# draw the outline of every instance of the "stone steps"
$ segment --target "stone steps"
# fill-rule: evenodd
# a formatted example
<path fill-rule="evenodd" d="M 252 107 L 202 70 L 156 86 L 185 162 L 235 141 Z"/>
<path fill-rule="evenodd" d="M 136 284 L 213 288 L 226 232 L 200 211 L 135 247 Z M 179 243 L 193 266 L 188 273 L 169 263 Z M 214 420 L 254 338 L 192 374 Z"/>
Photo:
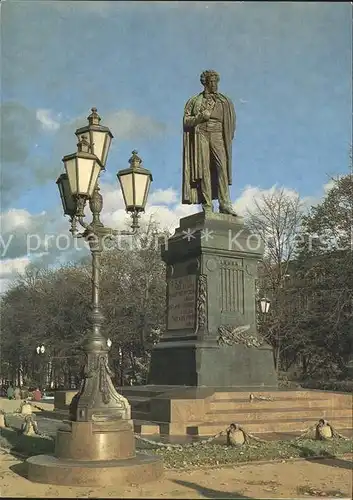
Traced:
<path fill-rule="evenodd" d="M 147 436 L 159 436 L 160 434 L 160 428 L 158 423 L 155 423 L 143 420 L 143 419 L 139 420 L 135 419 L 137 420 L 134 420 L 134 431 L 135 433 Z"/>
<path fill-rule="evenodd" d="M 292 389 L 287 390 L 269 391 L 245 391 L 240 392 L 229 390 L 215 392 L 212 398 L 213 401 L 229 399 L 238 400 L 249 401 L 250 392 L 256 396 L 261 396 L 270 397 L 277 400 L 282 399 L 309 399 L 313 398 L 318 399 L 337 398 L 339 399 L 343 397 L 349 399 L 352 403 L 353 399 L 352 395 L 345 393 L 333 392 L 327 391 L 311 390 L 301 389 L 303 390 Z"/>
<path fill-rule="evenodd" d="M 352 418 L 352 410 L 348 408 L 338 409 L 327 406 L 322 407 L 308 408 L 295 408 L 279 409 L 277 410 L 273 408 L 248 410 L 221 410 L 209 412 L 205 415 L 205 419 L 209 422 L 222 423 L 231 423 L 231 421 L 235 421 L 244 425 L 250 421 L 267 421 L 274 420 L 279 421 L 290 417 L 296 420 L 308 418 L 313 418 L 336 419 L 342 417 Z"/>
<path fill-rule="evenodd" d="M 277 432 L 300 432 L 306 430 L 308 427 L 313 426 L 318 422 L 318 418 L 311 418 L 307 417 L 305 418 L 278 420 L 267 420 L 263 421 L 259 420 L 249 420 L 240 423 L 249 433 L 262 434 Z M 224 429 L 226 426 L 225 422 L 223 423 L 205 422 L 205 423 L 187 426 L 186 433 L 190 435 L 211 436 Z M 352 416 L 347 417 L 340 417 L 336 418 L 332 421 L 332 425 L 337 429 L 352 429 Z"/>
<path fill-rule="evenodd" d="M 353 399 L 351 395 L 346 393 L 333 393 L 328 391 L 296 390 L 253 392 L 255 396 L 271 397 L 271 400 L 257 400 L 249 401 L 250 391 L 237 392 L 228 387 L 223 390 L 206 395 L 200 398 L 205 400 L 205 413 L 201 406 L 188 407 L 186 390 L 184 396 L 176 391 L 174 399 L 168 390 L 168 397 L 161 400 L 171 398 L 170 415 L 168 419 L 168 411 L 154 412 L 155 417 L 152 417 L 150 400 L 145 391 L 138 391 L 129 397 L 132 408 L 132 417 L 135 421 L 135 432 L 147 435 L 162 435 L 179 436 L 187 434 L 205 436 L 210 436 L 218 433 L 221 427 L 225 428 L 232 422 L 239 423 L 253 433 L 287 432 L 292 433 L 299 432 L 308 427 L 316 424 L 321 417 L 331 421 L 336 428 L 345 429 L 353 429 L 352 420 L 353 416 L 352 407 Z M 163 414 L 167 420 L 163 422 Z"/>
<path fill-rule="evenodd" d="M 316 399 L 312 398 L 303 400 L 302 398 L 295 399 L 289 398 L 274 399 L 273 401 L 259 400 L 254 400 L 252 403 L 248 400 L 232 399 L 220 399 L 210 402 L 210 411 L 219 410 L 249 410 L 275 408 L 316 408 L 317 406 L 337 409 L 340 408 L 352 408 L 352 404 L 349 398 L 323 399 Z"/>

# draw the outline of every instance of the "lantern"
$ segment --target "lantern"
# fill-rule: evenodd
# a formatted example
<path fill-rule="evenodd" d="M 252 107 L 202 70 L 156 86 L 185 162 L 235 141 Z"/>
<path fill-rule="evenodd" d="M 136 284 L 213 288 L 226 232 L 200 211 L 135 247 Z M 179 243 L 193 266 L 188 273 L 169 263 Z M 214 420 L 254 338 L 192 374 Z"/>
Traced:
<path fill-rule="evenodd" d="M 64 212 L 65 215 L 74 216 L 76 213 L 76 201 L 73 196 L 71 191 L 69 182 L 67 174 L 63 172 L 59 177 L 57 181 Z"/>
<path fill-rule="evenodd" d="M 78 152 L 70 155 L 66 155 L 62 160 L 64 164 L 68 179 L 71 192 L 74 197 L 79 196 L 87 198 L 91 197 L 99 175 L 101 171 L 102 167 L 96 156 L 90 152 L 90 145 L 85 136 L 82 136 L 78 145 Z"/>
<path fill-rule="evenodd" d="M 97 108 L 91 108 L 92 113 L 87 117 L 89 124 L 84 127 L 77 129 L 75 133 L 79 141 L 84 137 L 88 138 L 91 148 L 91 153 L 95 155 L 101 163 L 103 168 L 105 168 L 105 166 L 110 146 L 113 136 L 111 132 L 108 127 L 102 126 L 99 124 L 101 119 L 97 112 Z"/>
<path fill-rule="evenodd" d="M 121 188 L 127 212 L 134 212 L 132 213 L 144 212 L 151 183 L 153 179 L 150 171 L 142 167 L 142 161 L 137 154 L 137 150 L 134 150 L 129 161 L 130 167 L 126 169 L 119 171 L 117 175 Z"/>
<path fill-rule="evenodd" d="M 267 314 L 269 312 L 270 304 L 271 304 L 270 300 L 266 298 L 262 298 L 260 301 L 261 312 L 265 314 Z"/>

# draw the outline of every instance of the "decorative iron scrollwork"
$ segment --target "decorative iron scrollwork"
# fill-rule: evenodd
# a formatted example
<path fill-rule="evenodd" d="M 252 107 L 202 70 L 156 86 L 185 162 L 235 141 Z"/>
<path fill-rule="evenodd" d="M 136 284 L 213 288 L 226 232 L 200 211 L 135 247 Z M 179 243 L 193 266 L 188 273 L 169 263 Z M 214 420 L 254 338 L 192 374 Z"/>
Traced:
<path fill-rule="evenodd" d="M 102 355 L 98 357 L 99 375 L 99 389 L 102 395 L 102 399 L 104 404 L 108 404 L 111 399 L 108 382 L 107 376 L 112 377 L 113 373 L 108 366 L 108 362 L 107 355 Z"/>

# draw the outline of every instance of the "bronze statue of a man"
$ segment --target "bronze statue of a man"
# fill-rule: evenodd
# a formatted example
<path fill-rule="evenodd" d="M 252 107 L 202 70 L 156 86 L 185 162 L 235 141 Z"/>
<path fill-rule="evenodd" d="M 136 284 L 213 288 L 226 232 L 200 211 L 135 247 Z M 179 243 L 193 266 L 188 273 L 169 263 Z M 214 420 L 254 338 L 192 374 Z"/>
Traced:
<path fill-rule="evenodd" d="M 232 183 L 232 141 L 234 137 L 236 117 L 232 101 L 224 95 L 218 92 L 219 73 L 209 69 L 201 74 L 200 81 L 204 87 L 204 91 L 188 100 L 185 106 L 183 124 L 184 131 L 183 138 L 183 181 L 182 204 L 202 204 L 204 212 L 213 212 L 212 200 L 218 199 L 220 212 L 225 214 L 236 215 L 232 207 L 229 194 L 229 187 Z"/>

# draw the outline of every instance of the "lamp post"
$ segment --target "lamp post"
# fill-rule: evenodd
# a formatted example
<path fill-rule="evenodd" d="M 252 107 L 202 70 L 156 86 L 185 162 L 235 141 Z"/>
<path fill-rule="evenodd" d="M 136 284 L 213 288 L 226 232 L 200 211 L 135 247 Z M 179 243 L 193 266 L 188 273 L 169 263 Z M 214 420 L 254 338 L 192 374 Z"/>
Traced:
<path fill-rule="evenodd" d="M 92 257 L 92 289 L 90 319 L 91 326 L 82 344 L 85 358 L 79 391 L 73 398 L 69 407 L 69 417 L 57 431 L 55 457 L 40 455 L 28 459 L 28 478 L 33 481 L 53 484 L 80 485 L 93 486 L 129 482 L 132 476 L 142 482 L 158 478 L 163 472 L 163 464 L 160 458 L 136 454 L 134 431 L 129 401 L 116 391 L 111 379 L 112 373 L 108 365 L 108 355 L 112 342 L 104 337 L 101 330 L 104 322 L 100 301 L 100 262 L 105 240 L 120 235 L 133 235 L 137 233 L 139 216 L 144 211 L 152 177 L 151 173 L 142 167 L 142 162 L 135 150 L 129 161 L 130 167 L 117 173 L 127 211 L 132 215 L 131 231 L 120 231 L 104 226 L 99 218 L 104 204 L 99 187 L 99 178 L 105 167 L 111 141 L 113 137 L 109 129 L 100 125 L 101 120 L 96 109 L 92 107 L 92 112 L 88 118 L 88 125 L 77 130 L 76 135 L 79 139 L 77 152 L 63 157 L 65 173 L 61 174 L 57 181 L 65 215 L 70 217 L 71 226 L 70 230 L 73 236 L 83 238 L 88 242 Z M 87 201 L 92 214 L 92 222 L 86 223 L 84 212 Z M 80 234 L 77 229 L 78 223 L 85 230 Z"/>
<path fill-rule="evenodd" d="M 269 310 L 270 310 L 271 302 L 267 297 L 264 297 L 260 299 L 259 298 L 258 302 L 260 313 L 259 318 L 260 322 L 259 325 L 261 329 L 263 335 L 266 340 L 268 336 L 268 335 L 266 331 L 267 325 L 267 321 Z"/>
<path fill-rule="evenodd" d="M 270 308 L 271 302 L 268 298 L 264 297 L 265 298 L 260 299 L 260 307 L 262 314 L 266 315 L 268 313 Z"/>
<path fill-rule="evenodd" d="M 46 353 L 45 352 L 45 346 L 43 345 L 39 346 L 37 346 L 36 351 L 38 355 Z"/>
<path fill-rule="evenodd" d="M 63 157 L 66 172 L 60 175 L 57 181 L 65 215 L 69 215 L 71 224 L 70 231 L 74 237 L 85 238 L 89 245 L 92 257 L 92 296 L 90 320 L 92 327 L 84 342 L 84 348 L 86 356 L 86 364 L 83 373 L 83 382 L 79 393 L 74 397 L 70 406 L 70 419 L 77 421 L 90 421 L 94 415 L 99 413 L 101 417 L 109 417 L 125 411 L 121 396 L 117 393 L 111 381 L 111 372 L 108 366 L 108 352 L 110 347 L 100 331 L 104 321 L 100 303 L 100 260 L 105 241 L 119 235 L 135 235 L 139 227 L 138 220 L 145 207 L 153 174 L 144 168 L 136 150 L 133 151 L 129 161 L 130 167 L 118 172 L 117 176 L 120 184 L 127 212 L 131 214 L 132 219 L 131 230 L 116 230 L 104 226 L 99 217 L 103 207 L 103 198 L 100 193 L 99 178 L 105 167 L 111 142 L 113 136 L 109 129 L 100 125 L 101 120 L 95 107 L 88 118 L 88 125 L 79 129 L 75 133 L 79 140 L 77 152 Z M 88 224 L 84 219 L 84 210 L 87 200 L 92 214 L 92 221 Z M 84 233 L 78 233 L 77 223 L 84 228 Z"/>
<path fill-rule="evenodd" d="M 44 355 L 45 351 L 45 347 L 42 343 L 42 345 L 38 345 L 36 348 L 37 356 Z M 39 383 L 40 387 L 42 385 L 43 373 L 43 368 L 41 363 L 40 362 L 39 379 Z"/>

